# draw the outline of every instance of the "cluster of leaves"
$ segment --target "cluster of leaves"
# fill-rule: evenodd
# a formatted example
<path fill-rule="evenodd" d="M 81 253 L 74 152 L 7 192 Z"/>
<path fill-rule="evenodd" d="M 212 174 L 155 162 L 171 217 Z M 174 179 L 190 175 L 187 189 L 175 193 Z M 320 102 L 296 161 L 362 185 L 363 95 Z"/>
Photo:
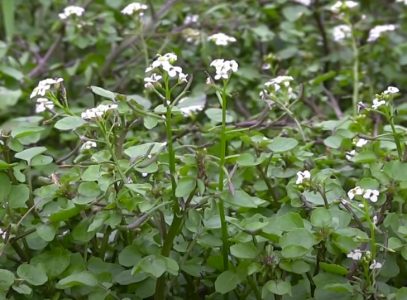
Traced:
<path fill-rule="evenodd" d="M 407 167 L 406 134 L 407 106 L 403 101 L 403 87 L 407 82 L 401 75 L 407 63 L 405 28 L 407 7 L 400 2 L 361 1 L 357 12 L 349 17 L 353 31 L 352 42 L 335 43 L 330 30 L 342 21 L 328 9 L 336 1 L 314 0 L 308 6 L 289 0 L 270 1 L 168 0 L 147 1 L 149 8 L 142 19 L 122 15 L 120 11 L 128 2 L 120 0 L 75 1 L 86 9 L 83 17 L 66 20 L 57 19 L 67 1 L 40 1 L 10 0 L 2 2 L 3 21 L 0 54 L 0 299 L 83 299 L 183 299 L 187 298 L 276 299 L 406 299 L 407 241 Z M 184 89 L 164 87 L 165 95 L 144 88 L 145 69 L 152 63 L 155 53 L 175 52 L 190 78 Z M 45 77 L 61 77 L 65 80 L 46 94 L 56 106 L 35 115 L 35 102 L 27 100 L 38 81 Z M 211 71 L 210 62 L 217 58 L 233 59 L 239 63 L 239 70 L 221 87 L 204 84 Z M 280 75 L 294 76 L 292 95 L 273 94 L 268 100 L 259 96 L 265 82 Z M 399 29 L 372 43 L 366 43 L 369 28 L 385 22 L 396 24 Z M 81 118 L 83 110 L 102 104 L 118 105 L 94 121 Z M 206 38 L 219 31 L 235 36 L 237 41 L 227 47 L 217 47 Z M 379 200 L 370 202 L 360 195 L 351 200 L 348 191 L 356 187 L 380 191 Z M 396 97 L 380 93 L 391 83 L 402 90 Z M 370 142 L 349 156 L 359 138 Z M 386 102 L 379 109 L 370 109 L 374 97 Z M 298 181 L 297 172 L 310 170 L 310 178 Z M 186 16 L 199 14 L 198 22 L 185 23 Z M 359 249 L 364 256 L 354 261 L 349 254 Z M 360 101 L 362 110 L 357 112 L 355 104 Z M 83 147 L 85 142 L 93 142 L 96 146 Z"/>

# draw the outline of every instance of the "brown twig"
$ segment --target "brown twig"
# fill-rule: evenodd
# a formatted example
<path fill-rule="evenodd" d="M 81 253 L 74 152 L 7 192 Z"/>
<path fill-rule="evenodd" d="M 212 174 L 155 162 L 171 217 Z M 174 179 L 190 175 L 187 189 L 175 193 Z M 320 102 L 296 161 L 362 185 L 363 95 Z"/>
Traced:
<path fill-rule="evenodd" d="M 46 69 L 47 64 L 49 60 L 55 52 L 58 46 L 62 40 L 62 35 L 60 35 L 54 42 L 43 57 L 39 59 L 37 66 L 29 72 L 28 77 L 30 78 L 34 78 L 42 74 Z"/>

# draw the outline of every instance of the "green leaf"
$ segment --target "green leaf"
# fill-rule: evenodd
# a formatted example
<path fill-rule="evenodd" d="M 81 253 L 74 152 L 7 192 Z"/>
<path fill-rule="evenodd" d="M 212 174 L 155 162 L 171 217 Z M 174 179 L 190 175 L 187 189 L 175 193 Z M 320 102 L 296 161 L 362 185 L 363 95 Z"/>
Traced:
<path fill-rule="evenodd" d="M 126 149 L 125 149 L 124 153 L 130 157 L 131 158 L 140 158 L 146 156 L 148 155 L 146 154 L 154 155 L 162 151 L 162 150 L 166 145 L 166 143 L 144 143 L 146 144 L 142 144 L 130 147 Z"/>
<path fill-rule="evenodd" d="M 27 285 L 25 284 L 22 284 L 18 285 L 14 285 L 12 286 L 13 290 L 15 290 L 17 293 L 25 295 L 30 295 L 32 293 L 32 289 Z"/>
<path fill-rule="evenodd" d="M 100 171 L 100 167 L 102 167 L 98 164 L 99 165 L 92 165 L 87 168 L 83 173 L 81 177 L 83 181 L 97 181 L 100 177 L 101 176 Z"/>
<path fill-rule="evenodd" d="M 336 274 L 340 275 L 344 275 L 348 274 L 348 269 L 342 266 L 336 264 L 332 264 L 321 262 L 320 265 L 321 269 L 327 272 Z"/>
<path fill-rule="evenodd" d="M 274 152 L 279 153 L 289 151 L 293 149 L 298 145 L 298 141 L 292 138 L 278 137 L 276 138 L 274 138 L 270 144 L 268 146 L 269 149 Z"/>
<path fill-rule="evenodd" d="M 91 91 L 95 94 L 101 96 L 101 97 L 109 99 L 114 100 L 115 98 L 116 93 L 110 91 L 102 88 L 100 87 L 94 86 L 90 86 Z"/>
<path fill-rule="evenodd" d="M 34 147 L 27 149 L 17 153 L 15 155 L 16 158 L 21 159 L 27 161 L 28 165 L 34 157 L 47 151 L 47 148 L 43 147 Z"/>
<path fill-rule="evenodd" d="M 264 287 L 265 289 L 273 294 L 278 295 L 282 295 L 291 294 L 291 285 L 288 281 L 276 280 L 271 280 L 266 283 Z"/>
<path fill-rule="evenodd" d="M 75 286 L 88 286 L 93 287 L 97 285 L 98 281 L 96 277 L 91 273 L 87 271 L 83 271 L 81 272 L 72 274 L 58 281 L 57 285 L 56 283 L 56 288 L 61 289 L 63 289 Z"/>
<path fill-rule="evenodd" d="M 3 22 L 6 33 L 7 39 L 9 41 L 11 41 L 15 31 L 15 8 L 16 4 L 15 0 L 3 0 L 2 3 Z"/>
<path fill-rule="evenodd" d="M 339 149 L 341 146 L 343 139 L 343 137 L 336 135 L 332 136 L 330 136 L 323 141 L 325 145 L 326 146 L 335 149 Z"/>
<path fill-rule="evenodd" d="M 297 6 L 288 6 L 283 8 L 282 12 L 286 19 L 291 22 L 295 22 L 297 20 L 305 14 L 306 14 L 310 11 L 304 6 L 300 5 L 295 5 Z"/>
<path fill-rule="evenodd" d="M 232 255 L 238 258 L 247 259 L 253 259 L 257 257 L 258 253 L 258 249 L 251 243 L 239 243 L 232 246 L 231 246 L 230 250 Z"/>
<path fill-rule="evenodd" d="M 225 294 L 235 289 L 239 283 L 240 282 L 239 278 L 237 274 L 231 271 L 224 271 L 224 272 L 220 274 L 217 278 L 215 282 L 215 289 L 218 293 Z"/>
<path fill-rule="evenodd" d="M 37 286 L 42 285 L 47 282 L 48 278 L 46 273 L 42 265 L 35 265 L 35 266 L 30 264 L 24 263 L 17 268 L 17 275 L 32 285 Z"/>
<path fill-rule="evenodd" d="M 166 263 L 165 258 L 159 255 L 151 255 L 146 257 L 145 257 L 139 262 L 137 266 L 134 267 L 132 273 L 134 274 L 139 270 L 140 270 L 148 274 L 149 274 L 155 278 L 159 278 L 166 270 Z"/>
<path fill-rule="evenodd" d="M 73 116 L 68 116 L 61 119 L 54 124 L 55 128 L 58 129 L 62 131 L 68 130 L 72 130 L 80 127 L 86 123 L 86 121 L 79 117 Z"/>
<path fill-rule="evenodd" d="M 180 179 L 177 185 L 176 192 L 175 190 L 176 197 L 186 197 L 190 195 L 192 193 L 196 186 L 196 179 L 192 177 L 184 177 Z"/>
<path fill-rule="evenodd" d="M 324 227 L 330 227 L 332 224 L 332 216 L 330 212 L 330 211 L 325 208 L 320 207 L 313 210 L 311 214 L 311 222 L 314 226 L 323 228 Z"/>
<path fill-rule="evenodd" d="M 121 265 L 127 267 L 135 266 L 141 259 L 141 255 L 139 251 L 137 246 L 133 245 L 128 245 L 130 246 L 125 247 L 120 253 L 118 258 Z"/>
<path fill-rule="evenodd" d="M 96 182 L 83 182 L 79 185 L 78 189 L 78 193 L 83 196 L 91 198 L 93 198 L 97 197 L 100 193 L 101 192 L 99 186 Z"/>
<path fill-rule="evenodd" d="M 0 100 L 1 98 L 0 105 L 0 112 L 5 110 L 10 106 L 14 106 L 18 101 L 18 100 L 22 95 L 22 94 L 21 90 L 11 90 L 7 88 L 3 87 L 0 86 Z M 9 1 L 11 0 L 7 0 L 5 1 Z"/>
<path fill-rule="evenodd" d="M 210 108 L 206 110 L 205 113 L 210 120 L 215 123 L 221 123 L 222 121 L 222 109 L 216 108 Z M 226 123 L 229 123 L 233 121 L 233 117 L 229 114 L 227 112 L 226 117 Z"/>
<path fill-rule="evenodd" d="M 11 182 L 9 178 L 6 174 L 2 173 L 0 173 L 0 203 L 4 203 L 6 200 L 12 187 Z"/>
<path fill-rule="evenodd" d="M 15 275 L 11 272 L 8 270 L 4 269 L 0 269 L 0 292 L 3 291 L 7 291 L 12 284 L 13 284 L 15 279 Z"/>
<path fill-rule="evenodd" d="M 55 236 L 56 232 L 56 228 L 54 226 L 47 224 L 41 224 L 35 229 L 37 230 L 37 234 L 45 241 L 49 242 L 53 240 Z"/>
<path fill-rule="evenodd" d="M 225 202 L 226 202 L 233 206 L 240 207 L 252 208 L 256 208 L 262 205 L 267 202 L 259 198 L 251 196 L 244 191 L 242 190 L 239 190 L 235 191 L 234 195 L 226 191 L 222 194 L 224 194 Z"/>
<path fill-rule="evenodd" d="M 31 164 L 33 166 L 41 166 L 50 165 L 48 164 L 52 163 L 53 159 L 51 156 L 41 155 L 37 155 L 32 159 Z"/>
<path fill-rule="evenodd" d="M 18 184 L 20 185 L 16 185 L 12 186 L 10 191 L 9 198 L 9 206 L 14 209 L 17 208 L 23 208 L 27 207 L 25 203 L 29 199 L 30 191 L 27 185 L 23 184 Z"/>
<path fill-rule="evenodd" d="M 54 278 L 60 275 L 70 264 L 70 258 L 71 254 L 68 250 L 61 248 L 53 248 L 52 250 L 43 252 L 40 254 L 32 258 L 31 264 L 36 265 L 41 264 L 44 268 L 47 274 L 50 279 Z"/>
<path fill-rule="evenodd" d="M 253 28 L 252 29 L 253 33 L 258 37 L 261 42 L 268 42 L 274 39 L 275 35 L 269 28 L 267 25 L 262 24 Z"/>

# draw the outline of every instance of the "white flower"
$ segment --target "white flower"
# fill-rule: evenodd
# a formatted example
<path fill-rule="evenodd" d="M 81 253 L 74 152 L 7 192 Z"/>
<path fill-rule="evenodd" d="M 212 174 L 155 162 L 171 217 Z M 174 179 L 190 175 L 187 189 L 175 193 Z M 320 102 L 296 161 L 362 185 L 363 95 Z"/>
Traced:
<path fill-rule="evenodd" d="M 397 28 L 395 25 L 391 24 L 386 24 L 388 25 L 378 25 L 374 27 L 369 31 L 369 35 L 367 41 L 369 42 L 373 42 L 375 41 L 382 36 L 382 34 L 386 32 L 393 31 Z"/>
<path fill-rule="evenodd" d="M 362 102 L 358 102 L 357 109 L 358 109 L 358 113 L 359 113 L 363 110 L 367 108 L 367 105 L 366 104 Z"/>
<path fill-rule="evenodd" d="M 210 66 L 214 67 L 216 70 L 216 74 L 214 78 L 216 80 L 223 79 L 227 80 L 230 76 L 232 73 L 237 72 L 238 68 L 238 63 L 234 60 L 215 59 L 215 60 L 211 62 Z"/>
<path fill-rule="evenodd" d="M 407 5 L 407 0 L 396 0 L 396 2 L 399 2 L 404 4 Z"/>
<path fill-rule="evenodd" d="M 216 45 L 221 46 L 226 46 L 230 43 L 236 42 L 236 38 L 229 36 L 223 33 L 217 33 L 208 37 L 208 41 L 213 41 Z"/>
<path fill-rule="evenodd" d="M 103 116 L 107 111 L 114 110 L 118 108 L 118 105 L 116 104 L 112 104 L 106 105 L 102 104 L 94 108 L 88 109 L 81 114 L 81 118 L 85 120 L 94 120 L 103 117 Z"/>
<path fill-rule="evenodd" d="M 396 87 L 390 86 L 382 93 L 386 95 L 395 94 L 399 93 L 399 89 Z"/>
<path fill-rule="evenodd" d="M 311 0 L 293 0 L 293 1 L 301 4 L 306 6 L 310 6 L 311 4 Z"/>
<path fill-rule="evenodd" d="M 182 113 L 186 116 L 188 116 L 196 112 L 202 111 L 204 107 L 204 104 L 199 104 L 195 105 L 189 106 L 179 108 Z"/>
<path fill-rule="evenodd" d="M 341 11 L 341 10 L 350 9 L 356 8 L 359 4 L 357 2 L 353 1 L 338 1 L 332 6 L 331 7 L 331 11 L 337 13 Z"/>
<path fill-rule="evenodd" d="M 347 38 L 351 37 L 351 35 L 352 31 L 350 26 L 346 25 L 339 25 L 334 27 L 332 32 L 334 41 L 336 41 L 338 42 Z"/>
<path fill-rule="evenodd" d="M 378 269 L 382 268 L 382 264 L 381 263 L 376 261 L 377 260 L 373 260 L 372 264 L 369 266 L 369 269 L 374 270 L 374 269 Z"/>
<path fill-rule="evenodd" d="M 51 89 L 52 86 L 58 83 L 63 82 L 63 80 L 62 78 L 58 78 L 54 79 L 52 78 L 49 78 L 42 80 L 38 83 L 37 87 L 33 90 L 30 96 L 30 100 L 31 99 L 38 96 L 45 96 L 47 91 Z"/>
<path fill-rule="evenodd" d="M 371 201 L 371 202 L 375 202 L 374 203 L 378 201 L 378 197 L 380 193 L 378 190 L 368 189 L 366 189 L 363 195 L 363 199 L 364 198 Z"/>
<path fill-rule="evenodd" d="M 360 138 L 355 142 L 354 143 L 357 148 L 361 148 L 367 144 L 368 144 L 369 141 L 365 139 L 361 138 Z"/>
<path fill-rule="evenodd" d="M 297 172 L 297 177 L 296 184 L 298 185 L 303 183 L 305 179 L 306 180 L 309 180 L 311 177 L 311 173 L 307 170 L 303 171 L 301 171 Z"/>
<path fill-rule="evenodd" d="M 356 187 L 348 191 L 348 193 L 347 193 L 350 200 L 351 200 L 357 195 L 362 195 L 364 192 L 364 188 L 363 190 L 360 186 L 356 186 Z"/>
<path fill-rule="evenodd" d="M 147 5 L 136 2 L 133 2 L 125 7 L 121 12 L 124 15 L 128 15 L 130 16 L 134 14 L 134 13 L 138 13 L 140 17 L 144 15 L 144 11 L 148 9 L 148 7 Z"/>
<path fill-rule="evenodd" d="M 193 15 L 187 15 L 184 21 L 184 25 L 188 25 L 192 24 L 197 23 L 199 19 L 199 15 L 195 14 Z"/>
<path fill-rule="evenodd" d="M 4 241 L 5 237 L 6 239 L 7 231 L 5 231 L 0 228 L 0 236 Z"/>
<path fill-rule="evenodd" d="M 183 82 L 187 82 L 187 74 L 184 74 L 182 68 L 178 66 L 174 66 L 173 63 L 177 60 L 177 56 L 173 53 L 167 53 L 163 55 L 158 55 L 156 59 L 153 62 L 145 71 L 147 73 L 153 71 L 151 70 L 161 69 L 167 73 L 170 78 L 174 78 L 178 77 L 178 79 L 179 83 Z M 146 84 L 148 85 L 144 87 L 151 87 L 151 84 Z M 150 80 L 151 78 L 147 79 Z"/>
<path fill-rule="evenodd" d="M 280 90 L 282 85 L 283 86 L 287 88 L 291 87 L 290 86 L 290 82 L 294 80 L 295 79 L 291 76 L 279 76 L 275 78 L 270 80 L 264 84 L 267 88 L 271 88 L 276 92 Z"/>
<path fill-rule="evenodd" d="M 271 69 L 271 64 L 269 63 L 264 63 L 262 66 L 262 70 L 267 70 Z"/>
<path fill-rule="evenodd" d="M 378 223 L 378 219 L 377 215 L 374 215 L 373 218 L 373 224 L 377 225 L 376 224 Z"/>
<path fill-rule="evenodd" d="M 73 15 L 75 15 L 79 17 L 82 16 L 85 11 L 85 9 L 79 6 L 69 6 L 64 8 L 63 12 L 58 15 L 61 20 L 64 20 Z"/>
<path fill-rule="evenodd" d="M 44 98 L 40 97 L 42 98 L 37 98 L 36 103 L 36 113 L 40 113 L 45 111 L 48 110 L 52 110 L 54 107 L 54 103 L 46 98 Z"/>
<path fill-rule="evenodd" d="M 98 147 L 97 146 L 96 142 L 92 141 L 87 141 L 81 146 L 81 150 L 88 150 L 94 148 Z"/>
<path fill-rule="evenodd" d="M 353 158 L 356 154 L 356 150 L 351 150 L 353 151 L 346 152 L 346 155 L 345 156 L 347 160 L 352 160 Z"/>
<path fill-rule="evenodd" d="M 181 72 L 180 74 L 179 72 L 178 79 L 179 83 L 187 82 L 188 80 L 187 81 L 188 74 L 185 74 Z"/>
<path fill-rule="evenodd" d="M 363 254 L 360 249 L 356 249 L 352 251 L 347 254 L 347 257 L 352 259 L 353 260 L 357 261 L 361 259 Z"/>
<path fill-rule="evenodd" d="M 144 80 L 144 87 L 148 89 L 152 88 L 156 85 L 160 83 L 159 82 L 162 78 L 162 76 L 155 73 L 154 73 L 149 76 L 150 77 L 145 77 Z"/>
<path fill-rule="evenodd" d="M 372 109 L 373 107 L 373 109 L 377 109 L 381 106 L 386 104 L 387 103 L 383 100 L 380 101 L 377 98 L 373 99 Z"/>

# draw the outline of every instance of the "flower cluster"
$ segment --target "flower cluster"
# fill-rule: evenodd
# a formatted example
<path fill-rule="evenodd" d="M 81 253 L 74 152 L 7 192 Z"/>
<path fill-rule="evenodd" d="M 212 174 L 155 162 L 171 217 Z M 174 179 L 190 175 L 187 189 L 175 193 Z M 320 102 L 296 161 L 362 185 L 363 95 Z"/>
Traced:
<path fill-rule="evenodd" d="M 396 87 L 390 86 L 382 93 L 385 95 L 391 95 L 399 93 L 399 89 Z"/>
<path fill-rule="evenodd" d="M 95 120 L 101 118 L 105 115 L 105 113 L 111 110 L 114 110 L 118 108 L 118 105 L 116 104 L 112 104 L 104 105 L 106 104 L 101 104 L 94 108 L 88 109 L 81 114 L 81 118 L 85 120 Z"/>
<path fill-rule="evenodd" d="M 144 15 L 144 11 L 148 9 L 148 7 L 147 5 L 136 2 L 133 2 L 126 6 L 121 12 L 123 15 L 127 15 L 131 16 L 136 13 L 141 17 Z"/>
<path fill-rule="evenodd" d="M 144 72 L 148 73 L 158 69 L 163 71 L 171 78 L 178 78 L 178 83 L 187 82 L 188 75 L 183 73 L 182 67 L 172 65 L 177 60 L 177 56 L 173 53 L 167 53 L 163 55 L 158 55 L 156 59 L 153 62 Z M 154 73 L 144 79 L 146 89 L 147 88 L 151 88 L 158 84 L 162 77 L 162 76 L 156 73 Z"/>
<path fill-rule="evenodd" d="M 48 78 L 43 80 L 42 80 L 38 83 L 37 87 L 33 90 L 30 96 L 31 99 L 36 97 L 39 96 L 45 96 L 47 92 L 51 89 L 51 87 L 59 83 L 63 82 L 63 79 L 61 78 L 51 79 L 53 78 Z"/>
<path fill-rule="evenodd" d="M 92 141 L 86 141 L 81 147 L 82 152 L 84 150 L 89 150 L 93 148 L 96 148 L 97 146 L 96 142 Z"/>
<path fill-rule="evenodd" d="M 295 79 L 291 76 L 279 76 L 277 77 L 272 79 L 268 81 L 264 84 L 266 88 L 260 92 L 260 97 L 263 99 L 267 98 L 267 96 L 271 93 L 276 94 L 274 93 L 285 92 L 288 96 L 290 98 L 296 97 L 291 86 L 291 82 Z"/>
<path fill-rule="evenodd" d="M 361 138 L 358 139 L 353 141 L 354 145 L 358 148 L 361 148 L 367 144 L 368 144 L 369 141 L 365 139 Z"/>
<path fill-rule="evenodd" d="M 353 1 L 338 1 L 330 8 L 332 12 L 336 13 L 340 12 L 344 10 L 356 8 L 359 4 L 357 2 Z"/>
<path fill-rule="evenodd" d="M 236 38 L 229 36 L 223 33 L 217 33 L 208 37 L 208 41 L 211 41 L 215 43 L 216 45 L 221 46 L 226 46 L 230 43 L 236 42 Z"/>
<path fill-rule="evenodd" d="M 369 200 L 374 203 L 378 201 L 378 198 L 380 193 L 378 190 L 372 189 L 364 189 L 359 186 L 356 186 L 356 187 L 348 191 L 348 196 L 350 200 L 354 199 L 357 196 L 363 196 L 363 198 Z"/>
<path fill-rule="evenodd" d="M 351 27 L 348 25 L 338 25 L 333 28 L 332 33 L 334 41 L 338 42 L 345 39 L 350 37 L 352 33 Z"/>
<path fill-rule="evenodd" d="M 311 176 L 311 173 L 307 170 L 303 170 L 305 171 L 301 171 L 297 172 L 297 176 L 296 183 L 297 185 L 301 184 L 305 181 L 310 180 Z"/>
<path fill-rule="evenodd" d="M 347 257 L 355 261 L 360 261 L 364 255 L 364 254 L 360 249 L 356 249 L 352 251 L 350 251 L 347 255 Z M 382 268 L 382 263 L 378 262 L 374 258 L 369 266 L 369 269 L 373 270 Z M 368 260 L 372 259 L 370 258 L 371 254 L 370 251 L 366 251 L 365 256 L 366 259 Z"/>
<path fill-rule="evenodd" d="M 67 6 L 63 11 L 63 12 L 58 15 L 61 20 L 64 20 L 68 18 L 73 15 L 75 15 L 79 17 L 82 16 L 85 11 L 85 9 L 79 6 Z"/>
<path fill-rule="evenodd" d="M 374 27 L 369 31 L 369 35 L 367 41 L 369 42 L 373 42 L 380 38 L 384 32 L 394 31 L 397 27 L 395 25 L 391 24 L 386 24 L 388 25 L 378 25 Z"/>
<path fill-rule="evenodd" d="M 195 14 L 193 15 L 187 15 L 185 19 L 184 20 L 184 25 L 189 25 L 193 24 L 198 23 L 199 17 L 199 15 Z"/>
<path fill-rule="evenodd" d="M 215 59 L 211 62 L 210 66 L 214 67 L 216 71 L 216 73 L 214 79 L 217 80 L 223 79 L 225 80 L 229 79 L 230 75 L 233 73 L 237 72 L 238 68 L 238 63 L 234 60 Z"/>
<path fill-rule="evenodd" d="M 357 261 L 361 260 L 361 259 L 363 255 L 362 251 L 360 249 L 356 249 L 352 251 L 347 254 L 347 257 L 353 260 Z"/>
<path fill-rule="evenodd" d="M 35 108 L 36 113 L 40 113 L 45 111 L 48 110 L 52 110 L 54 107 L 54 103 L 50 100 L 47 97 L 47 92 L 50 91 L 53 86 L 63 82 L 63 78 L 57 78 L 55 79 L 50 78 L 42 80 L 38 83 L 38 85 L 33 90 L 30 96 L 30 99 L 37 98 L 36 101 L 36 110 Z"/>

